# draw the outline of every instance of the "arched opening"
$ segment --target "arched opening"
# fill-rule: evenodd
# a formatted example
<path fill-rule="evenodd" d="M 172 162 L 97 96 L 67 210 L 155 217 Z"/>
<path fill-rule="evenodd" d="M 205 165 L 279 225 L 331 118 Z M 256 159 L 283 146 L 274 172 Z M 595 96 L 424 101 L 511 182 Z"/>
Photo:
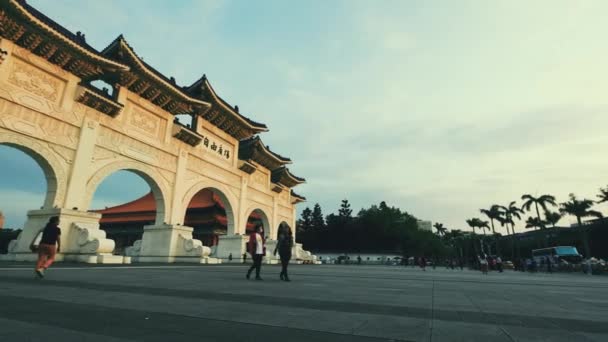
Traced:
<path fill-rule="evenodd" d="M 184 225 L 193 228 L 193 238 L 201 241 L 204 246 L 215 247 L 218 245 L 220 236 L 234 234 L 234 216 L 231 203 L 225 193 L 216 188 L 206 187 L 194 193 L 184 207 L 185 210 L 183 222 Z"/>
<path fill-rule="evenodd" d="M 21 187 L 26 192 L 31 195 L 42 194 L 43 198 L 42 203 L 38 201 L 24 201 L 24 203 L 31 203 L 29 209 L 38 209 L 41 205 L 45 208 L 52 208 L 55 204 L 56 197 L 58 189 L 58 181 L 55 171 L 49 162 L 35 149 L 12 143 L 6 143 L 0 142 L 0 148 L 2 148 L 1 160 L 3 161 L 1 171 L 2 178 L 7 186 L 11 186 L 11 188 Z M 17 200 L 8 196 L 2 196 L 13 203 Z M 40 177 L 44 180 L 39 181 Z"/>
<path fill-rule="evenodd" d="M 268 216 L 266 214 L 262 209 L 256 208 L 251 211 L 247 218 L 245 227 L 245 231 L 246 235 L 248 235 L 253 232 L 254 228 L 259 224 L 263 225 L 264 235 L 266 239 L 274 239 L 273 234 Z"/>
<path fill-rule="evenodd" d="M 101 229 L 105 231 L 108 239 L 114 240 L 115 244 L 114 254 L 123 255 L 126 248 L 133 245 L 135 241 L 142 239 L 144 226 L 153 225 L 164 219 L 164 198 L 157 184 L 152 178 L 141 171 L 130 169 L 116 170 L 101 180 L 96 187 L 90 201 L 90 211 L 102 214 L 99 224 Z"/>
<path fill-rule="evenodd" d="M 0 199 L 0 254 L 8 253 L 8 245 L 10 241 L 16 239 L 27 221 L 27 212 L 33 209 L 52 208 L 57 194 L 57 179 L 54 171 L 49 163 L 43 156 L 31 149 L 17 144 L 0 142 L 0 188 L 2 195 Z"/>

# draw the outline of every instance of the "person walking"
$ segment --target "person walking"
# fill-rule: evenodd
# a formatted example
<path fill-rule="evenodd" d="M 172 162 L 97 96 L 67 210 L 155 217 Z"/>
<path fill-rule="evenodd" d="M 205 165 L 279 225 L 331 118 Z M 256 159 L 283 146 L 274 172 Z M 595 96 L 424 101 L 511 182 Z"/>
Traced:
<path fill-rule="evenodd" d="M 479 259 L 480 268 L 482 273 L 483 274 L 487 275 L 488 273 L 488 262 L 485 256 L 484 254 L 484 256 L 480 256 Z"/>
<path fill-rule="evenodd" d="M 263 228 L 261 224 L 258 224 L 255 229 L 253 233 L 250 234 L 250 238 L 248 244 L 248 250 L 252 257 L 253 263 L 246 274 L 246 278 L 250 279 L 251 274 L 254 269 L 256 270 L 256 280 L 263 280 L 260 276 L 262 260 L 266 252 L 265 241 L 263 233 Z"/>
<path fill-rule="evenodd" d="M 501 273 L 503 272 L 503 262 L 501 257 L 499 256 L 497 256 L 496 261 L 497 270 Z"/>
<path fill-rule="evenodd" d="M 61 234 L 61 230 L 58 226 L 60 221 L 58 216 L 52 216 L 42 231 L 42 236 L 38 248 L 38 257 L 35 269 L 35 273 L 39 278 L 43 278 L 45 270 L 49 268 L 55 259 L 56 253 L 60 252 L 61 242 L 60 238 Z M 35 238 L 30 245 L 30 248 L 33 252 L 35 249 L 34 244 Z"/>
<path fill-rule="evenodd" d="M 288 276 L 287 270 L 289 262 L 290 262 L 293 244 L 293 236 L 291 230 L 288 226 L 281 226 L 280 228 L 276 246 L 273 254 L 276 255 L 278 250 L 281 262 L 282 269 L 281 267 L 280 279 L 289 282 L 290 280 Z"/>

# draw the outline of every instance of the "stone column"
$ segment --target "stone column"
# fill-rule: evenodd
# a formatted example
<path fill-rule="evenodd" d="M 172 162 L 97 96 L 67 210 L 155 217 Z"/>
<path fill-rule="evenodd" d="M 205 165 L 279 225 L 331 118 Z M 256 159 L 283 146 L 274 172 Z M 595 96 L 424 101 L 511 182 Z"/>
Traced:
<path fill-rule="evenodd" d="M 297 221 L 296 217 L 297 215 L 296 206 L 294 205 L 292 205 L 292 214 L 291 227 L 294 240 L 295 242 L 296 236 L 297 226 Z"/>
<path fill-rule="evenodd" d="M 273 205 L 271 222 L 269 224 L 271 225 L 270 230 L 271 228 L 269 239 L 274 240 L 278 239 L 277 238 L 278 230 L 278 199 L 279 199 L 278 195 L 274 195 L 276 196 L 273 196 Z"/>
<path fill-rule="evenodd" d="M 98 134 L 99 124 L 91 119 L 85 118 L 83 121 L 78 144 L 74 160 L 72 165 L 68 182 L 65 202 L 64 207 L 69 209 L 78 210 L 87 210 L 83 207 L 85 204 L 85 193 L 86 185 L 90 172 L 90 167 Z"/>
<path fill-rule="evenodd" d="M 249 237 L 245 235 L 246 218 L 243 222 L 242 215 L 243 217 L 242 211 L 246 206 L 246 202 L 248 182 L 248 175 L 242 175 L 241 182 L 240 197 L 236 207 L 232 209 L 234 224 L 234 232 L 227 231 L 227 235 L 221 236 L 220 235 L 215 255 L 224 262 L 239 263 L 243 261 L 243 255 L 246 251 L 246 247 L 245 244 Z M 232 261 L 229 261 L 229 256 L 232 255 Z"/>
<path fill-rule="evenodd" d="M 184 224 L 185 218 L 186 208 L 182 208 L 182 196 L 185 192 L 183 179 L 184 181 L 186 174 L 186 170 L 188 158 L 188 152 L 185 150 L 180 150 L 177 157 L 176 173 L 175 173 L 173 193 L 169 216 L 165 220 L 170 224 L 177 224 L 175 223 Z"/>

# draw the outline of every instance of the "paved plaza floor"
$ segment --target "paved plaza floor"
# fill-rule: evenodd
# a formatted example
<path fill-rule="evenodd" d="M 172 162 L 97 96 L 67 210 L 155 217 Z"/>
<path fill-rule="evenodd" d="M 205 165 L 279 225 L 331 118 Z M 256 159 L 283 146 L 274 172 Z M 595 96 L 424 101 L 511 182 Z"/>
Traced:
<path fill-rule="evenodd" d="M 294 265 L 291 269 L 293 281 L 289 283 L 278 281 L 279 266 L 265 266 L 263 270 L 264 281 L 245 280 L 245 266 L 235 265 L 200 266 L 180 265 L 89 266 L 77 264 L 59 264 L 49 270 L 44 280 L 34 279 L 31 265 L 0 263 L 0 341 L 309 341 L 608 341 L 608 277 L 577 274 L 525 274 L 510 272 L 483 275 L 478 272 L 440 269 L 423 271 L 419 269 L 390 266 L 364 266 Z"/>

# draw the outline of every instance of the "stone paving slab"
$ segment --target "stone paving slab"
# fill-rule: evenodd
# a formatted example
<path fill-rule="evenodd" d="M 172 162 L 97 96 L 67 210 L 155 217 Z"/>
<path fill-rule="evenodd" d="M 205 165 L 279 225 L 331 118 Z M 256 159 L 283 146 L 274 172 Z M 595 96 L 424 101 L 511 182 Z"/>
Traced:
<path fill-rule="evenodd" d="M 477 272 L 436 269 L 423 272 L 418 269 L 383 266 L 291 266 L 292 283 L 278 281 L 278 266 L 263 266 L 264 282 L 244 280 L 245 266 L 235 265 L 208 266 L 156 265 L 104 267 L 57 263 L 43 280 L 34 280 L 30 264 L 0 264 L 0 336 L 0 340 L 15 341 L 15 335 L 21 330 L 26 340 L 40 340 L 46 331 L 69 339 L 97 341 L 106 337 L 121 341 L 157 340 L 254 341 L 496 341 L 608 341 L 608 278 L 577 275 L 534 275 L 509 272 L 484 276 Z M 51 317 L 40 312 L 52 312 Z"/>

